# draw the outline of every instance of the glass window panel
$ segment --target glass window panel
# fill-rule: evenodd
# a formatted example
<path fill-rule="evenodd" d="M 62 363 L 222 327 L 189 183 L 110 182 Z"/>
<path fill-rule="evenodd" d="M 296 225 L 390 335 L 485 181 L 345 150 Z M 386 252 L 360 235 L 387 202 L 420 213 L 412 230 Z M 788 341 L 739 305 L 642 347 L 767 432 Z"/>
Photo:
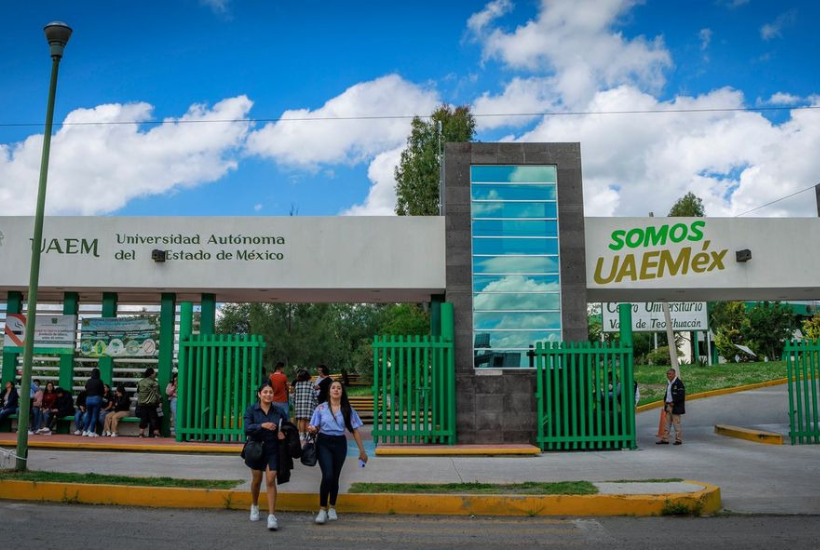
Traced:
<path fill-rule="evenodd" d="M 475 275 L 473 279 L 473 288 L 475 292 L 556 292 L 560 290 L 559 279 L 559 275 L 513 275 L 497 276 Z"/>
<path fill-rule="evenodd" d="M 487 348 L 523 349 L 527 350 L 533 345 L 533 349 L 537 343 L 556 342 L 561 340 L 561 332 L 557 330 L 555 331 L 508 331 L 476 332 L 475 336 L 474 349 L 477 350 Z"/>
<path fill-rule="evenodd" d="M 518 200 L 531 201 L 556 200 L 556 186 L 551 184 L 543 185 L 503 184 L 473 184 L 471 190 L 472 200 Z"/>
<path fill-rule="evenodd" d="M 556 312 L 517 312 L 474 312 L 473 319 L 474 331 L 478 332 L 483 330 L 504 329 L 557 330 L 561 328 L 561 322 L 560 313 Z"/>
<path fill-rule="evenodd" d="M 558 237 L 558 225 L 557 220 L 473 220 L 472 227 L 474 236 L 539 236 Z"/>
<path fill-rule="evenodd" d="M 477 274 L 487 274 L 491 273 L 502 274 L 530 273 L 533 274 L 556 274 L 559 272 L 558 257 L 510 257 L 498 256 L 494 257 L 482 256 L 480 257 L 473 257 L 473 272 Z"/>
<path fill-rule="evenodd" d="M 530 354 L 529 350 L 486 349 L 480 349 L 474 351 L 474 364 L 475 368 L 535 368 L 535 358 Z"/>
<path fill-rule="evenodd" d="M 558 255 L 558 243 L 557 239 L 549 238 L 473 238 L 473 254 L 480 255 L 516 255 L 520 254 L 531 255 Z"/>
<path fill-rule="evenodd" d="M 472 202 L 471 207 L 472 217 L 477 218 L 557 218 L 557 208 L 556 203 L 552 202 L 530 203 L 511 203 L 507 202 L 489 203 L 480 203 Z"/>
<path fill-rule="evenodd" d="M 555 183 L 557 180 L 556 166 L 485 166 L 475 165 L 471 167 L 471 182 L 528 182 Z"/>
<path fill-rule="evenodd" d="M 475 311 L 500 310 L 560 310 L 560 293 L 543 294 L 529 293 L 480 293 L 473 296 L 473 306 Z"/>

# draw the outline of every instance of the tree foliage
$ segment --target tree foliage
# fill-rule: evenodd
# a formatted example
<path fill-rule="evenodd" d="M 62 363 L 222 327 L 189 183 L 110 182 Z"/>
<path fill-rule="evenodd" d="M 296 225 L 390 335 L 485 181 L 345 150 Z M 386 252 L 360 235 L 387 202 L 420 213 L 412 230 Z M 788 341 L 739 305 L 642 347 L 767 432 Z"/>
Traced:
<path fill-rule="evenodd" d="M 764 355 L 773 360 L 779 360 L 786 341 L 791 338 L 793 332 L 797 327 L 797 322 L 793 310 L 788 306 L 779 302 L 762 302 L 755 305 L 748 313 L 747 318 L 743 324 L 741 331 L 749 347 L 759 355 Z"/>
<path fill-rule="evenodd" d="M 266 346 L 263 357 L 265 368 L 270 371 L 277 361 L 285 361 L 287 374 L 292 377 L 298 369 L 305 368 L 312 372 L 318 364 L 327 364 L 335 373 L 343 369 L 369 376 L 372 372 L 372 339 L 375 334 L 429 335 L 429 315 L 417 304 L 297 304 L 293 303 L 255 304 L 224 304 L 217 325 L 217 333 L 258 334 L 265 338 Z"/>
<path fill-rule="evenodd" d="M 469 106 L 451 107 L 447 105 L 441 105 L 434 111 L 428 120 L 415 116 L 411 124 L 411 133 L 407 140 L 406 148 L 402 151 L 400 163 L 395 170 L 397 204 L 395 209 L 397 214 L 418 216 L 439 214 L 440 149 L 447 143 L 472 141 L 475 134 L 475 121 Z M 441 123 L 441 136 L 439 136 L 439 123 Z"/>
<path fill-rule="evenodd" d="M 816 313 L 812 318 L 804 320 L 802 323 L 802 330 L 806 338 L 814 340 L 820 340 L 820 313 Z"/>
<path fill-rule="evenodd" d="M 705 217 L 705 211 L 702 200 L 693 193 L 689 192 L 677 201 L 670 210 L 668 216 L 671 217 Z"/>

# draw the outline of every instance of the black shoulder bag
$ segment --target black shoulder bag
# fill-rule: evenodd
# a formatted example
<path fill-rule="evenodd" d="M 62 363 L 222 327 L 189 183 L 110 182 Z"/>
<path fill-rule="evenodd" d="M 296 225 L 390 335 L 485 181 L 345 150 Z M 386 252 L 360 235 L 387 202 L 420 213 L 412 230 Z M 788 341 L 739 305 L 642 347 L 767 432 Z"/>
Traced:
<path fill-rule="evenodd" d="M 307 436 L 306 442 L 301 452 L 301 457 L 300 459 L 302 464 L 311 467 L 316 465 L 318 459 L 316 445 L 316 438 L 312 433 Z"/>
<path fill-rule="evenodd" d="M 248 438 L 245 443 L 240 455 L 245 461 L 246 465 L 253 467 L 252 465 L 257 465 L 262 459 L 264 455 L 263 443 L 252 439 Z"/>

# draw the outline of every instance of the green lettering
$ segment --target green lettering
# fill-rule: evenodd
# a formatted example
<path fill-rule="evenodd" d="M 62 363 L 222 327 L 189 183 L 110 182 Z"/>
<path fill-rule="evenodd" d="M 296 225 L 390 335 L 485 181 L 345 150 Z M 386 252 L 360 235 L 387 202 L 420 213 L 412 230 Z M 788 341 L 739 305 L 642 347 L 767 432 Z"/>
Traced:
<path fill-rule="evenodd" d="M 79 241 L 78 239 L 70 238 L 65 239 L 66 248 L 65 253 L 68 254 L 77 254 Z"/>
<path fill-rule="evenodd" d="M 55 251 L 60 254 L 63 254 L 63 250 L 61 248 L 57 239 L 51 239 L 45 251 L 47 253 L 52 252 L 50 251 Z"/>
<path fill-rule="evenodd" d="M 651 241 L 651 246 L 665 245 L 667 239 L 669 227 L 668 225 L 664 225 L 658 228 L 651 226 L 647 227 L 644 242 L 644 246 L 649 246 Z"/>
<path fill-rule="evenodd" d="M 694 221 L 690 226 L 691 233 L 687 240 L 694 241 L 700 240 L 703 236 L 702 230 L 705 226 L 706 222 L 702 220 Z"/>
<path fill-rule="evenodd" d="M 626 239 L 626 243 L 629 248 L 635 248 L 639 246 L 643 241 L 643 230 L 639 228 L 634 228 L 627 233 Z"/>
<path fill-rule="evenodd" d="M 685 239 L 688 232 L 688 228 L 684 223 L 679 223 L 672 226 L 670 233 L 670 238 L 674 243 L 678 243 Z M 676 235 L 676 231 L 680 229 L 682 232 L 678 235 Z"/>
<path fill-rule="evenodd" d="M 98 240 L 96 239 L 89 241 L 83 238 L 80 244 L 80 254 L 91 254 L 95 257 L 99 257 L 98 248 Z"/>
<path fill-rule="evenodd" d="M 624 245 L 623 238 L 626 232 L 623 230 L 617 230 L 612 232 L 611 236 L 612 242 L 608 247 L 612 250 L 616 251 L 622 249 Z"/>

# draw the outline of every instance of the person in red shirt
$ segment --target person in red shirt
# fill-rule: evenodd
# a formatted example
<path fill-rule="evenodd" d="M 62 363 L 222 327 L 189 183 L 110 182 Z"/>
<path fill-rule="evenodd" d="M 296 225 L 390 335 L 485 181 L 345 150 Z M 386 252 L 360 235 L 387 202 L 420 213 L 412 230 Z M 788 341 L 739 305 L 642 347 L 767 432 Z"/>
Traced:
<path fill-rule="evenodd" d="M 287 421 L 289 419 L 288 384 L 288 380 L 284 372 L 285 365 L 281 361 L 276 364 L 274 371 L 270 376 L 270 384 L 274 393 L 272 403 L 282 414 Z"/>

